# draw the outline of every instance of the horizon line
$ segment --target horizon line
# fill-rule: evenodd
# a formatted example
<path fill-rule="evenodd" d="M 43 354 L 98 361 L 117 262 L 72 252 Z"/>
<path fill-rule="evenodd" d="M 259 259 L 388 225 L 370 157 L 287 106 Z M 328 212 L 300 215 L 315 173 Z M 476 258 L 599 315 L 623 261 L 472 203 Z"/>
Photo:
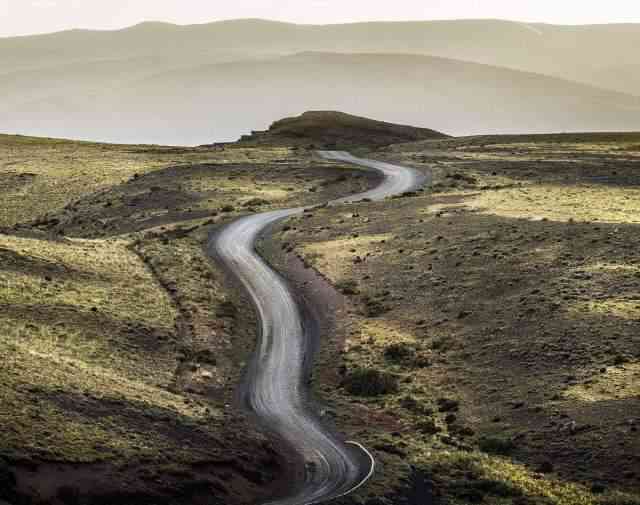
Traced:
<path fill-rule="evenodd" d="M 218 24 L 238 22 L 260 22 L 295 26 L 318 27 L 326 27 L 371 24 L 407 24 L 459 22 L 498 22 L 518 24 L 528 26 L 579 27 L 623 26 L 640 25 L 640 21 L 619 22 L 615 21 L 599 23 L 559 23 L 519 20 L 514 19 L 489 17 L 485 18 L 444 18 L 393 20 L 377 19 L 362 21 L 351 21 L 324 23 L 311 23 L 281 20 L 268 18 L 248 17 L 246 18 L 231 18 L 219 19 L 197 23 L 181 23 L 151 19 L 141 21 L 119 27 L 107 28 L 87 28 L 79 27 L 50 31 L 8 35 L 0 35 L 0 39 L 21 38 L 54 35 L 73 32 L 102 32 L 106 33 L 126 31 L 140 26 L 153 24 L 184 28 L 193 27 L 199 27 Z"/>

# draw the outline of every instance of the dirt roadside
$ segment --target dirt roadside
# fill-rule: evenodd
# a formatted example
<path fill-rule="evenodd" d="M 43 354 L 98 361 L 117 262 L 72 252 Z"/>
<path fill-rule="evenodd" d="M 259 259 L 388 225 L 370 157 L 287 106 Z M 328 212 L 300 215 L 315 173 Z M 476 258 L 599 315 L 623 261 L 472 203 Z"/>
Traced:
<path fill-rule="evenodd" d="M 344 431 L 373 448 L 383 464 L 377 481 L 357 499 L 403 504 L 418 474 L 422 489 L 433 489 L 435 502 L 563 504 L 638 503 L 637 391 L 638 327 L 637 212 L 633 206 L 638 176 L 634 139 L 586 138 L 564 142 L 517 138 L 517 142 L 460 141 L 446 149 L 446 142 L 399 146 L 378 154 L 386 159 L 433 167 L 436 192 L 349 208 L 325 209 L 287 223 L 264 250 L 311 297 L 330 288 L 300 271 L 296 255 L 346 296 L 324 298 L 336 316 L 330 341 L 322 344 L 314 383 L 328 414 Z M 364 393 L 353 386 L 364 369 L 367 385 L 391 382 L 392 389 Z"/>

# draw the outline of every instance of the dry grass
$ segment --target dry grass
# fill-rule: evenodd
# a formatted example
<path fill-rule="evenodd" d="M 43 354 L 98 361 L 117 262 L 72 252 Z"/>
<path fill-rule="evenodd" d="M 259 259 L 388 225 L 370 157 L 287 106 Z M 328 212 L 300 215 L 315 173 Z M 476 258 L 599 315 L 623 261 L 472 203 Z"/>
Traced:
<path fill-rule="evenodd" d="M 231 148 L 223 151 L 204 148 L 180 148 L 116 145 L 4 135 L 0 135 L 0 174 L 3 179 L 0 183 L 0 226 L 9 226 L 34 220 L 48 214 L 58 212 L 67 206 L 87 195 L 125 183 L 135 176 L 141 176 L 169 166 L 190 166 L 195 164 L 212 163 L 222 165 L 242 163 L 270 163 L 291 156 L 288 148 Z"/>
<path fill-rule="evenodd" d="M 428 444 L 417 444 L 411 452 L 418 455 L 412 463 L 430 470 L 436 475 L 447 475 L 451 480 L 438 480 L 437 484 L 448 494 L 448 503 L 454 505 L 472 503 L 478 501 L 496 504 L 514 504 L 520 500 L 526 503 L 551 503 L 559 505 L 595 505 L 599 500 L 585 487 L 548 478 L 544 478 L 520 465 L 514 464 L 507 459 L 488 455 L 481 453 L 442 448 L 434 448 Z"/>
<path fill-rule="evenodd" d="M 4 303 L 21 306 L 39 304 L 46 300 L 48 305 L 67 305 L 83 313 L 98 312 L 116 320 L 134 321 L 168 330 L 172 329 L 175 321 L 175 310 L 167 294 L 162 291 L 151 274 L 128 247 L 128 243 L 123 240 L 67 240 L 60 242 L 0 235 L 0 248 L 29 263 L 48 266 L 59 274 L 49 281 L 34 271 L 19 269 L 2 272 Z"/>
<path fill-rule="evenodd" d="M 582 505 L 636 503 L 640 497 L 619 494 L 633 489 L 633 455 L 619 448 L 638 444 L 627 418 L 637 409 L 637 351 L 633 344 L 638 319 L 637 218 L 636 140 L 476 139 L 421 143 L 396 149 L 390 156 L 435 169 L 437 195 L 316 211 L 294 220 L 280 237 L 350 297 L 348 309 L 339 313 L 336 353 L 323 356 L 324 371 L 343 365 L 347 374 L 359 369 L 377 370 L 398 384 L 398 392 L 356 399 L 332 384 L 316 384 L 332 404 L 336 423 L 376 452 L 383 473 L 360 497 L 384 496 L 405 485 L 409 462 L 433 481 L 436 498 L 455 505 L 472 503 Z M 317 203 L 343 192 L 360 191 L 372 182 L 337 167 L 320 172 L 288 148 L 230 148 L 223 151 L 90 144 L 0 136 L 3 178 L 0 226 L 48 216 L 59 220 L 42 226 L 50 232 L 98 240 L 58 240 L 0 235 L 0 354 L 7 364 L 0 387 L 3 455 L 12 458 L 77 462 L 148 460 L 158 464 L 226 458 L 228 452 L 255 451 L 257 439 L 224 409 L 252 343 L 254 322 L 245 299 L 225 290 L 221 273 L 210 265 L 201 247 L 210 228 L 252 209 Z M 227 448 L 220 434 L 228 423 L 244 432 Z M 248 457 L 250 469 L 265 467 L 262 449 Z M 606 483 L 605 494 L 592 492 L 591 483 Z M 539 471 L 539 463 L 553 459 L 555 468 Z M 483 443 L 502 436 L 506 443 Z M 581 459 L 581 453 L 595 454 L 592 460 Z"/>
<path fill-rule="evenodd" d="M 84 461 L 107 457 L 111 451 L 133 450 L 145 435 L 140 431 L 132 438 L 114 436 L 114 430 L 123 432 L 130 428 L 108 419 L 101 422 L 75 415 L 71 406 L 57 404 L 56 395 L 84 398 L 99 400 L 138 403 L 140 408 L 166 409 L 180 416 L 197 417 L 203 416 L 202 407 L 184 405 L 183 399 L 167 390 L 172 382 L 177 363 L 176 347 L 173 342 L 176 311 L 168 296 L 135 254 L 127 248 L 126 242 L 117 240 L 52 242 L 47 240 L 0 235 L 0 253 L 3 257 L 0 273 L 0 352 L 6 365 L 6 375 L 0 386 L 3 391 L 3 449 L 14 454 L 37 456 L 49 453 L 59 458 Z"/>
<path fill-rule="evenodd" d="M 351 266 L 356 257 L 365 257 L 376 252 L 376 245 L 391 238 L 392 234 L 384 234 L 382 235 L 371 235 L 337 239 L 327 242 L 316 242 L 309 244 L 304 247 L 304 256 L 309 261 L 316 259 L 322 262 L 321 267 L 323 272 L 327 273 L 334 281 L 336 284 L 350 279 L 350 275 L 352 270 Z"/>
<path fill-rule="evenodd" d="M 567 397 L 586 402 L 598 402 L 611 401 L 623 399 L 636 399 L 640 397 L 640 363 L 636 362 L 617 366 L 612 366 L 603 368 L 600 375 L 589 381 L 579 384 L 571 385 L 564 393 Z"/>
<path fill-rule="evenodd" d="M 0 227 L 5 227 L 0 241 L 0 355 L 4 363 L 0 383 L 0 457 L 9 462 L 18 480 L 14 491 L 30 498 L 38 493 L 46 503 L 59 503 L 56 493 L 67 488 L 92 500 L 114 492 L 158 499 L 158 503 L 194 502 L 192 494 L 218 497 L 226 503 L 244 503 L 264 499 L 278 483 L 280 464 L 276 451 L 228 404 L 255 341 L 255 323 L 249 303 L 225 286 L 223 273 L 213 267 L 203 248 L 211 229 L 241 215 L 262 209 L 318 203 L 335 195 L 366 190 L 372 181 L 355 170 L 313 162 L 308 155 L 285 147 L 170 148 L 150 146 L 120 146 L 0 135 Z M 6 470 L 0 464 L 0 481 Z"/>
<path fill-rule="evenodd" d="M 171 291 L 179 311 L 178 324 L 181 334 L 181 350 L 183 357 L 176 376 L 176 382 L 182 390 L 203 395 L 220 406 L 232 401 L 231 396 L 255 343 L 255 320 L 251 311 L 241 309 L 249 303 L 226 285 L 224 274 L 215 267 L 207 256 L 203 246 L 208 241 L 207 227 L 192 231 L 184 237 L 180 231 L 148 234 L 134 246 L 167 288 Z"/>
<path fill-rule="evenodd" d="M 294 219 L 280 240 L 295 244 L 295 251 L 349 298 L 348 308 L 340 313 L 336 353 L 323 355 L 322 368 L 337 362 L 345 377 L 361 366 L 397 376 L 399 392 L 370 398 L 351 396 L 329 384 L 317 388 L 336 411 L 352 411 L 338 418 L 352 436 L 373 448 L 384 469 L 363 497 L 386 495 L 392 502 L 393 488 L 406 486 L 407 470 L 395 464 L 408 460 L 432 481 L 436 503 L 467 504 L 471 503 L 584 505 L 640 502 L 637 490 L 635 419 L 640 407 L 636 388 L 638 352 L 634 341 L 638 326 L 639 261 L 634 239 L 640 211 L 636 204 L 640 173 L 629 160 L 636 154 L 627 148 L 628 141 L 515 143 L 464 139 L 403 146 L 385 157 L 434 168 L 436 191 L 431 195 L 322 211 L 310 219 Z M 393 359 L 404 348 L 412 359 Z M 350 418 L 367 419 L 365 427 Z M 484 444 L 496 438 L 505 444 Z"/>
<path fill-rule="evenodd" d="M 484 191 L 468 201 L 466 205 L 485 213 L 515 218 L 546 219 L 565 222 L 569 221 L 636 224 L 640 222 L 640 189 L 631 187 L 624 188 L 618 187 L 575 185 L 533 185 L 523 187 L 492 191 Z"/>

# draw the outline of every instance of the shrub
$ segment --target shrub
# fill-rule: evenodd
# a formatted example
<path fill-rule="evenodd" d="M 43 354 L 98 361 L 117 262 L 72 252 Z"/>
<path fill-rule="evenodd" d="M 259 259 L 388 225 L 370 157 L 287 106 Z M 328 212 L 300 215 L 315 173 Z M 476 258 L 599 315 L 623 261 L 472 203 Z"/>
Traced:
<path fill-rule="evenodd" d="M 216 310 L 216 316 L 222 318 L 234 318 L 237 314 L 237 309 L 232 301 L 227 300 L 220 303 Z"/>
<path fill-rule="evenodd" d="M 366 317 L 373 318 L 378 317 L 389 311 L 390 309 L 380 301 L 372 298 L 367 295 L 362 296 L 362 301 L 364 305 L 364 313 Z"/>
<path fill-rule="evenodd" d="M 419 402 L 414 396 L 408 395 L 400 400 L 400 406 L 415 414 L 419 414 L 425 416 L 430 416 L 434 413 L 433 410 L 429 405 L 425 405 Z"/>
<path fill-rule="evenodd" d="M 359 294 L 358 285 L 356 281 L 349 279 L 337 282 L 335 286 L 338 291 L 345 295 L 355 295 Z"/>
<path fill-rule="evenodd" d="M 209 349 L 205 349 L 198 352 L 195 357 L 196 360 L 201 363 L 206 364 L 213 366 L 217 366 L 217 359 L 213 351 Z"/>
<path fill-rule="evenodd" d="M 413 362 L 413 366 L 417 368 L 426 368 L 431 366 L 432 364 L 430 359 L 426 356 L 417 356 Z"/>
<path fill-rule="evenodd" d="M 432 419 L 420 420 L 416 425 L 416 429 L 420 432 L 427 435 L 434 435 L 442 431 L 440 427 L 436 425 L 436 423 Z"/>
<path fill-rule="evenodd" d="M 268 205 L 270 202 L 267 200 L 260 198 L 253 198 L 241 204 L 245 207 L 255 207 L 259 206 Z"/>
<path fill-rule="evenodd" d="M 448 337 L 440 337 L 433 340 L 431 346 L 433 349 L 443 353 L 450 351 L 453 347 L 453 341 Z"/>
<path fill-rule="evenodd" d="M 398 383 L 397 378 L 393 375 L 376 369 L 368 368 L 359 368 L 350 373 L 346 378 L 344 382 L 345 389 L 351 394 L 359 396 L 378 396 L 398 392 Z"/>
<path fill-rule="evenodd" d="M 387 360 L 395 363 L 412 364 L 416 358 L 416 349 L 407 343 L 395 343 L 387 346 L 384 352 L 384 355 Z"/>
<path fill-rule="evenodd" d="M 439 398 L 437 401 L 439 411 L 444 413 L 445 412 L 453 412 L 459 410 L 459 401 L 454 399 L 448 398 Z"/>
<path fill-rule="evenodd" d="M 460 498 L 467 499 L 471 501 L 482 501 L 488 496 L 495 496 L 507 498 L 512 497 L 517 497 L 522 495 L 522 491 L 510 484 L 492 479 L 476 479 L 472 480 L 459 480 L 451 482 L 451 490 L 454 495 Z"/>
<path fill-rule="evenodd" d="M 484 453 L 506 456 L 511 454 L 516 448 L 514 441 L 512 439 L 495 436 L 487 436 L 480 439 L 479 443 L 479 447 Z"/>

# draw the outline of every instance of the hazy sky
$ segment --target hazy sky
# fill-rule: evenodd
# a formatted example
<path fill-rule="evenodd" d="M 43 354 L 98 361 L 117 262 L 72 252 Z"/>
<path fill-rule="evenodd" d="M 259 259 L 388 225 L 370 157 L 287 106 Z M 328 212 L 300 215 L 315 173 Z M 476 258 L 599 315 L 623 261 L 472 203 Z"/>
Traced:
<path fill-rule="evenodd" d="M 437 19 L 466 18 L 499 18 L 567 24 L 622 22 L 640 22 L 640 0 L 391 0 L 136 0 L 0 0 L 0 36 L 49 32 L 72 28 L 120 28 L 146 20 L 162 20 L 181 24 L 200 23 L 223 19 L 255 17 L 305 23 L 332 23 L 373 20 Z"/>

